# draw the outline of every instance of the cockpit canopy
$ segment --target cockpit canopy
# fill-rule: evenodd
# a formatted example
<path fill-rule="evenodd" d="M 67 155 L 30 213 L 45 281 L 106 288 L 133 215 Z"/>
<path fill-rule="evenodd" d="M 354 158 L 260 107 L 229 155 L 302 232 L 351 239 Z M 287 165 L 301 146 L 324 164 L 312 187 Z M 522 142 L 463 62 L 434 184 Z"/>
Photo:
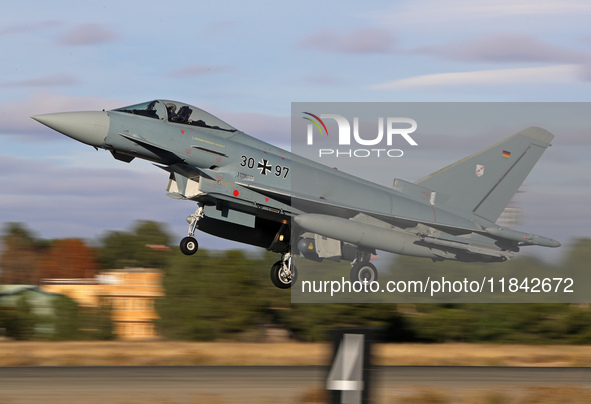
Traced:
<path fill-rule="evenodd" d="M 113 111 L 123 112 L 155 119 L 166 120 L 170 122 L 207 128 L 230 132 L 234 132 L 237 130 L 216 117 L 201 109 L 193 106 L 175 101 L 163 100 L 152 101 L 116 109 Z"/>

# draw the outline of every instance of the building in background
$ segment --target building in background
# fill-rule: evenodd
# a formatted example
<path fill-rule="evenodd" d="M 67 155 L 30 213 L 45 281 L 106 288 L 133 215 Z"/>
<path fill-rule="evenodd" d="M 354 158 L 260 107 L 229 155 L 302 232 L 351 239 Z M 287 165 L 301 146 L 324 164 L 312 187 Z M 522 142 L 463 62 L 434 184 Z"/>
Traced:
<path fill-rule="evenodd" d="M 158 317 L 155 308 L 155 299 L 164 295 L 161 283 L 162 272 L 154 269 L 138 268 L 128 268 L 126 269 L 103 271 L 94 278 L 76 279 L 45 279 L 42 286 L 42 290 L 47 292 L 64 294 L 76 301 L 79 305 L 96 307 L 103 303 L 112 306 L 112 318 L 117 338 L 123 340 L 146 340 L 158 338 L 153 321 Z"/>
<path fill-rule="evenodd" d="M 50 336 L 54 331 L 54 327 L 50 320 L 55 315 L 54 302 L 61 295 L 41 290 L 38 286 L 32 285 L 0 285 L 0 307 L 5 310 L 4 314 L 7 314 L 6 310 L 14 310 L 21 309 L 20 313 L 12 313 L 17 316 L 25 314 L 29 314 L 39 319 L 38 321 L 31 320 L 32 327 L 30 331 L 29 335 L 22 335 L 18 336 L 25 339 L 30 337 L 34 334 L 38 336 Z M 0 324 L 0 338 L 5 336 L 6 331 Z M 26 329 L 27 327 L 22 324 L 20 328 Z M 20 317 L 19 321 L 28 321 Z"/>

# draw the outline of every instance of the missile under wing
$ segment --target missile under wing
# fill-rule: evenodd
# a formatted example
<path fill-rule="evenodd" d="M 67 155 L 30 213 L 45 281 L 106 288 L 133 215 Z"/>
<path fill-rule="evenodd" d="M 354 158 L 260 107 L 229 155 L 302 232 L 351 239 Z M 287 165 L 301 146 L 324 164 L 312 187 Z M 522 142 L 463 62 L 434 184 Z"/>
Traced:
<path fill-rule="evenodd" d="M 294 254 L 318 261 L 325 259 L 352 261 L 351 280 L 377 280 L 378 272 L 368 258 L 378 250 L 439 260 L 495 262 L 508 260 L 524 246 L 534 245 L 556 247 L 561 244 L 549 238 L 501 227 L 494 223 L 554 137 L 542 128 L 530 127 L 498 143 L 438 171 L 414 183 L 396 179 L 392 188 L 384 187 L 308 160 L 250 136 L 197 107 L 171 100 L 155 100 L 109 111 L 73 112 L 32 116 L 36 121 L 83 143 L 110 151 L 115 159 L 128 163 L 137 158 L 149 160 L 168 173 L 167 194 L 173 198 L 197 202 L 196 212 L 188 217 L 189 227 L 188 236 L 181 241 L 181 250 L 189 256 L 197 252 L 196 230 L 264 248 L 282 255 L 271 269 L 271 280 L 280 288 L 289 288 L 298 275 L 291 259 Z M 295 171 L 298 175 L 297 186 L 292 180 Z"/>

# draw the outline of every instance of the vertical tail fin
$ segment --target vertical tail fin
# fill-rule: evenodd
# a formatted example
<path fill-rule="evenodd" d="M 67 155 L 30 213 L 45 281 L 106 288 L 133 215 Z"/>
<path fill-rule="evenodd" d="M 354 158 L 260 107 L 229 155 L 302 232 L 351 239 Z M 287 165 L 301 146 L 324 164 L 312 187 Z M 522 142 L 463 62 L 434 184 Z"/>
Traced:
<path fill-rule="evenodd" d="M 554 137 L 550 132 L 538 127 L 530 127 L 498 143 L 448 166 L 421 179 L 415 183 L 424 187 L 451 196 L 444 204 L 460 210 L 472 212 L 476 215 L 493 222 L 495 222 L 525 179 Z"/>

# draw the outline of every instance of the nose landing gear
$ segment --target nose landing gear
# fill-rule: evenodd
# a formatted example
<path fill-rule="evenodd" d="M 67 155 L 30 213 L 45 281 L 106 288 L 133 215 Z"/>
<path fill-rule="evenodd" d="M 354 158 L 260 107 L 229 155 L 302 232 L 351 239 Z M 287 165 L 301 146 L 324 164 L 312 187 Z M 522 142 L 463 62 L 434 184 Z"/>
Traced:
<path fill-rule="evenodd" d="M 191 255 L 195 254 L 198 250 L 198 243 L 194 236 L 197 225 L 200 219 L 204 217 L 204 205 L 200 203 L 195 213 L 186 218 L 189 225 L 188 236 L 182 239 L 180 243 L 180 249 L 183 254 L 187 255 Z"/>
<path fill-rule="evenodd" d="M 193 237 L 188 236 L 184 238 L 183 238 L 180 243 L 180 249 L 183 254 L 187 255 L 191 255 L 195 254 L 198 250 L 198 244 L 197 240 Z"/>

